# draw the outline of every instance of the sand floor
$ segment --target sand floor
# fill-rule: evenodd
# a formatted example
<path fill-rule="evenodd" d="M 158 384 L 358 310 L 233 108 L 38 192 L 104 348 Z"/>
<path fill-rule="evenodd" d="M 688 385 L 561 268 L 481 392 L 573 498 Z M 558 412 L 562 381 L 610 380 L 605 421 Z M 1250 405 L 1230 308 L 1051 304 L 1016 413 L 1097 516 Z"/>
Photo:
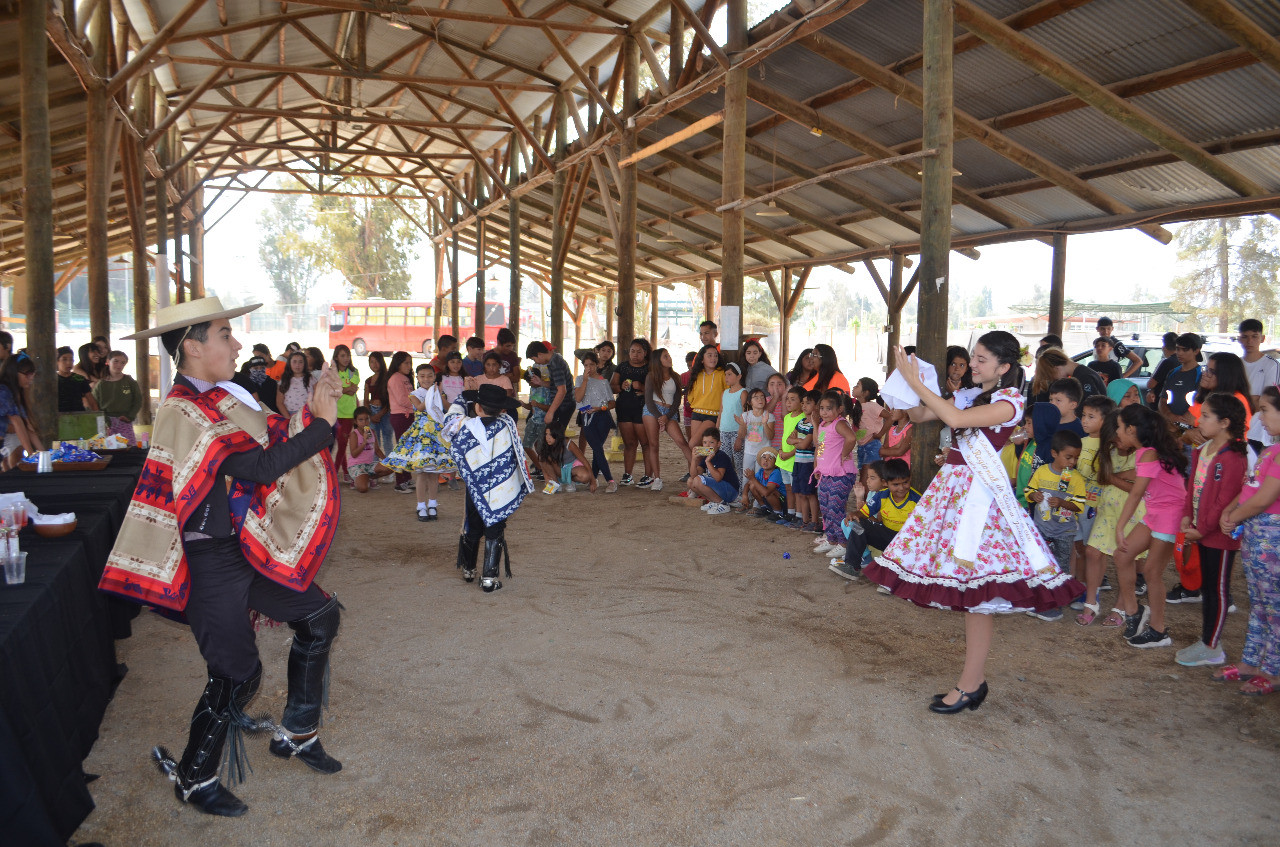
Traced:
<path fill-rule="evenodd" d="M 102 776 L 91 787 L 98 806 L 73 840 L 120 845 L 803 845 L 826 844 L 1179 845 L 1280 843 L 1280 804 L 1276 802 L 1280 698 L 1249 698 L 1173 661 L 1173 649 L 1134 651 L 1112 630 L 1018 616 L 1000 619 L 987 673 L 992 695 L 978 711 L 939 717 L 925 710 L 929 696 L 952 685 L 963 655 L 962 615 L 918 609 L 832 575 L 805 535 L 738 515 L 714 516 L 667 503 L 671 484 L 660 494 L 625 488 L 618 494 L 531 495 L 508 528 L 515 577 L 493 596 L 463 582 L 454 566 L 462 494 L 443 491 L 439 523 L 417 523 L 413 498 L 382 488 L 362 497 L 346 491 L 337 544 L 319 579 L 347 608 L 333 656 L 332 708 L 323 730 L 324 744 L 346 767 L 329 778 L 267 755 L 265 739 L 250 741 L 253 775 L 237 791 L 251 812 L 237 820 L 215 819 L 181 806 L 147 757 L 153 743 L 181 750 L 189 714 L 203 683 L 203 665 L 187 630 L 146 614 L 118 651 L 131 668 L 107 714 L 86 770 Z M 251 711 L 281 711 L 289 630 L 272 628 L 258 635 L 267 675 Z M 1169 607 L 1178 647 L 1198 638 L 1200 607 Z M 1231 616 L 1224 643 L 1234 658 L 1243 642 L 1245 588 L 1238 576 L 1234 590 L 1243 612 Z M 669 469 L 677 466 L 668 442 L 662 451 Z"/>

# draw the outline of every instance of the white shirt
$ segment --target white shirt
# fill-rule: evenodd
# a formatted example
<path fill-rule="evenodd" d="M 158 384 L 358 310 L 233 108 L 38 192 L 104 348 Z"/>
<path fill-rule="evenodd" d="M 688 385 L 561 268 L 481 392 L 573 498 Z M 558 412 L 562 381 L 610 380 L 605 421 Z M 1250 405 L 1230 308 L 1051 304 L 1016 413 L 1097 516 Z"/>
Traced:
<path fill-rule="evenodd" d="M 1242 361 L 1249 382 L 1251 394 L 1258 397 L 1267 386 L 1280 385 L 1280 362 L 1263 355 L 1256 362 Z M 1247 434 L 1247 439 L 1261 442 L 1265 446 L 1271 446 L 1276 440 L 1268 435 L 1262 424 L 1262 416 L 1254 413 Z"/>

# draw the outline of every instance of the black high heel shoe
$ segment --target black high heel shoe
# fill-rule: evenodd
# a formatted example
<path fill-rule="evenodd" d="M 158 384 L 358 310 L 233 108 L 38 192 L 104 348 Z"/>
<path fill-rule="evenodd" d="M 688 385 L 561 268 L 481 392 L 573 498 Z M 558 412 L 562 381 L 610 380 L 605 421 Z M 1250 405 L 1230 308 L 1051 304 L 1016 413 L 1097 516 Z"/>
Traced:
<path fill-rule="evenodd" d="M 967 709 L 976 710 L 985 699 L 989 691 L 987 684 L 985 680 L 975 692 L 960 692 L 960 696 L 954 704 L 946 704 L 943 700 L 944 695 L 936 695 L 929 706 L 930 711 L 941 714 L 953 714 Z"/>

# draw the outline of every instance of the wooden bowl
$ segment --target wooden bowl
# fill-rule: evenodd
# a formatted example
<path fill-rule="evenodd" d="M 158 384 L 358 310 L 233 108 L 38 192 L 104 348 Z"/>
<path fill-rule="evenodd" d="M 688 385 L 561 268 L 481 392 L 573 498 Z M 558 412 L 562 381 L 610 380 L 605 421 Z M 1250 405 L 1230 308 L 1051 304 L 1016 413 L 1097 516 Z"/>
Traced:
<path fill-rule="evenodd" d="M 33 521 L 32 525 L 39 536 L 46 538 L 58 538 L 68 535 L 76 529 L 78 522 L 74 520 L 68 523 L 48 524 L 37 523 Z"/>

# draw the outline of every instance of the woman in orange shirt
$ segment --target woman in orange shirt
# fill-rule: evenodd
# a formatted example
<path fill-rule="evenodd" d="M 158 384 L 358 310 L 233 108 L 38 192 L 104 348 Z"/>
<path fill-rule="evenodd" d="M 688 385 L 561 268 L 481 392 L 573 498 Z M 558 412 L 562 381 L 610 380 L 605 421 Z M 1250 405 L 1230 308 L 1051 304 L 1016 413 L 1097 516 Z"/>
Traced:
<path fill-rule="evenodd" d="M 830 389 L 838 389 L 849 395 L 850 390 L 848 381 L 840 371 L 836 354 L 833 348 L 825 344 L 817 344 L 813 349 L 812 355 L 816 361 L 817 367 L 817 373 L 803 386 L 807 390 L 812 391 L 816 390 L 821 392 Z"/>

